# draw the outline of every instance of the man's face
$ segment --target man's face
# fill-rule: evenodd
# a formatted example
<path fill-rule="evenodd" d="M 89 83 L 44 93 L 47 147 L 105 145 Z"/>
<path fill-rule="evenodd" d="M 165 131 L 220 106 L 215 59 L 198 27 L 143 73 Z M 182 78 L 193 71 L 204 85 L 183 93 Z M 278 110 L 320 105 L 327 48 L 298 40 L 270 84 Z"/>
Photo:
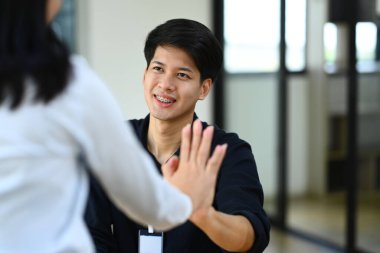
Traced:
<path fill-rule="evenodd" d="M 162 120 L 174 120 L 184 118 L 192 118 L 197 100 L 206 98 L 211 85 L 211 79 L 207 79 L 201 83 L 199 71 L 192 59 L 184 50 L 171 46 L 158 46 L 150 63 L 144 74 L 144 92 L 146 101 L 152 117 Z"/>

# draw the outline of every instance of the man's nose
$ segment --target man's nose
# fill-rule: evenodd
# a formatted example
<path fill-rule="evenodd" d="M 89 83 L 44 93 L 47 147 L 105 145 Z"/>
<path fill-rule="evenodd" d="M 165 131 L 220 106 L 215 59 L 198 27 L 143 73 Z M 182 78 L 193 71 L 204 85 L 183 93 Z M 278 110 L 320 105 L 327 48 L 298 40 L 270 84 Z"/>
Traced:
<path fill-rule="evenodd" d="M 174 81 L 172 77 L 168 75 L 165 75 L 161 76 L 161 77 L 159 81 L 159 85 L 162 89 L 169 90 L 173 90 L 175 86 Z"/>

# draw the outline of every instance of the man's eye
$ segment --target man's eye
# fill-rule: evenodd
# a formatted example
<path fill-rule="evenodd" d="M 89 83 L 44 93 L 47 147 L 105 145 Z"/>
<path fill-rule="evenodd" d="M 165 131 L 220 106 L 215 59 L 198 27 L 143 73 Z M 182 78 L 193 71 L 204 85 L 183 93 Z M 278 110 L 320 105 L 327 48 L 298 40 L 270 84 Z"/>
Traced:
<path fill-rule="evenodd" d="M 190 79 L 190 76 L 188 74 L 182 73 L 178 73 L 178 76 L 183 79 Z"/>
<path fill-rule="evenodd" d="M 161 72 L 162 70 L 162 68 L 158 66 L 154 66 L 153 69 L 153 70 Z"/>

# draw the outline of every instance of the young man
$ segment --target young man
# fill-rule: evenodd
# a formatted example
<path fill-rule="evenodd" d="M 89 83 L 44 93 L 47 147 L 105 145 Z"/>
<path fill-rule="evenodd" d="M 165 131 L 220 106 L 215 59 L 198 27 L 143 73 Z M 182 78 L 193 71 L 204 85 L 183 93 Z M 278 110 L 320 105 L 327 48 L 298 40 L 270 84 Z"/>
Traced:
<path fill-rule="evenodd" d="M 144 50 L 147 66 L 143 78 L 145 98 L 150 112 L 145 119 L 130 121 L 138 137 L 155 162 L 158 170 L 173 156 L 179 154 L 181 141 L 181 129 L 198 118 L 194 112 L 197 101 L 206 98 L 216 77 L 222 66 L 222 51 L 218 42 L 209 29 L 196 21 L 181 19 L 174 19 L 160 25 L 150 32 L 147 38 Z M 263 193 L 250 145 L 235 134 L 226 132 L 215 126 L 212 149 L 223 142 L 228 144 L 227 152 L 219 173 L 215 193 L 205 198 L 203 205 L 191 216 L 188 222 L 159 236 L 159 243 L 165 253 L 208 253 L 229 251 L 236 252 L 263 252 L 269 241 L 269 221 L 263 209 Z M 93 181 L 86 219 L 96 245 L 98 252 L 141 252 L 145 242 L 140 236 L 147 228 L 143 227 L 127 218 L 110 202 L 97 183 Z M 162 252 L 160 246 L 153 252 Z M 207 123 L 203 122 L 203 128 L 207 127 Z"/>

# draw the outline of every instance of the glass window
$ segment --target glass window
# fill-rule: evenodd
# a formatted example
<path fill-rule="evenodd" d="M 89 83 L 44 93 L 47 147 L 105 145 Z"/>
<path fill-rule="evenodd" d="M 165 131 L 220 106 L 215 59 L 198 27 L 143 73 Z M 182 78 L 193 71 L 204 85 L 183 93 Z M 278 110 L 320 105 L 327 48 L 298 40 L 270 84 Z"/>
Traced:
<path fill-rule="evenodd" d="M 251 0 L 224 0 L 224 10 L 225 22 L 224 26 L 225 42 L 225 67 L 226 71 L 231 73 L 252 72 L 270 72 L 277 71 L 279 66 L 280 12 L 280 0 L 269 0 L 265 1 Z M 286 0 L 286 22 L 287 68 L 291 71 L 302 71 L 305 67 L 306 26 L 306 0 Z"/>
<path fill-rule="evenodd" d="M 356 27 L 357 32 L 356 37 L 357 56 L 358 60 L 362 62 L 375 61 L 376 50 L 377 38 L 377 28 L 375 24 L 370 22 L 359 22 Z"/>
<path fill-rule="evenodd" d="M 375 66 L 374 64 L 376 60 L 377 34 L 377 28 L 375 24 L 371 22 L 359 22 L 356 26 L 356 38 L 357 58 L 359 71 L 364 72 L 371 71 Z M 326 23 L 324 27 L 324 49 L 325 61 L 327 65 L 327 70 L 331 69 L 335 69 L 336 65 L 339 61 L 339 57 L 344 58 L 344 56 L 337 55 L 347 53 L 337 50 L 342 48 L 346 51 L 347 45 L 342 45 L 338 43 L 347 43 L 348 37 L 348 32 L 347 28 L 341 25 L 337 26 L 336 24 L 332 23 Z M 337 37 L 341 35 L 341 38 Z M 344 29 L 346 31 L 341 31 Z"/>

